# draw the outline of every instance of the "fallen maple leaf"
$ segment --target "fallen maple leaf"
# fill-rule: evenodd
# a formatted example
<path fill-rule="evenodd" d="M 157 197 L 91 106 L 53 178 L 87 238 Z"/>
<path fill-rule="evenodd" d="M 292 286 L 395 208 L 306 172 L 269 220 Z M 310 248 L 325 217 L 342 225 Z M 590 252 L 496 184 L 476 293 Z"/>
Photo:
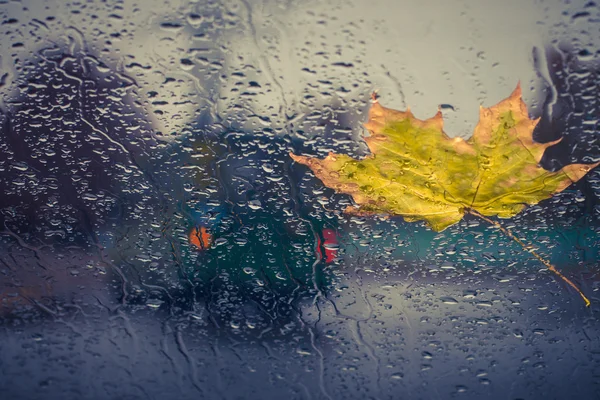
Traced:
<path fill-rule="evenodd" d="M 514 240 L 525 246 L 519 239 L 486 216 L 513 217 L 529 204 L 535 204 L 561 191 L 580 179 L 598 164 L 570 164 L 555 172 L 545 170 L 539 164 L 546 148 L 560 141 L 545 143 L 534 142 L 532 133 L 539 120 L 530 119 L 521 96 L 521 90 L 519 85 L 510 96 L 493 107 L 480 109 L 480 119 L 471 138 L 466 141 L 461 138 L 450 138 L 442 131 L 443 121 L 440 111 L 433 117 L 424 121 L 415 118 L 409 110 L 404 112 L 386 108 L 380 105 L 374 95 L 368 121 L 364 125 L 372 134 L 365 139 L 372 154 L 358 161 L 346 155 L 330 153 L 325 159 L 290 154 L 294 161 L 308 166 L 325 185 L 339 192 L 351 195 L 359 208 L 348 207 L 345 212 L 362 215 L 376 214 L 399 215 L 408 221 L 425 220 L 434 231 L 441 231 L 461 220 L 465 213 L 471 213 L 499 227 Z M 589 302 L 577 287 L 541 257 L 533 253 L 550 269 L 568 282 Z"/>

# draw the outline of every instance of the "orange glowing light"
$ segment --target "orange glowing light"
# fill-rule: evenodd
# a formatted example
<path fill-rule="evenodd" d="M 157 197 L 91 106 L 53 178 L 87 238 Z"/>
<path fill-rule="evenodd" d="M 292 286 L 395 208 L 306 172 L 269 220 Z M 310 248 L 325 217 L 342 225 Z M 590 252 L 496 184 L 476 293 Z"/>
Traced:
<path fill-rule="evenodd" d="M 189 236 L 189 240 L 190 244 L 194 245 L 198 250 L 206 250 L 210 248 L 212 244 L 212 236 L 205 227 L 193 227 L 190 231 Z"/>

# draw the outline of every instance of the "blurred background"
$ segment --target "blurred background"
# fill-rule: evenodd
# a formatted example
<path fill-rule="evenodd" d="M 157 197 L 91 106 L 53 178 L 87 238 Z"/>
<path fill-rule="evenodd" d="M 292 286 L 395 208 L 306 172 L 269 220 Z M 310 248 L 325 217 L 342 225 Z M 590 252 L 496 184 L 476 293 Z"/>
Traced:
<path fill-rule="evenodd" d="M 470 217 L 441 233 L 398 219 L 348 217 L 341 212 L 353 201 L 326 188 L 304 167 L 291 162 L 288 152 L 322 157 L 330 151 L 363 157 L 369 153 L 363 139 L 371 91 L 377 90 L 385 106 L 410 110 L 422 120 L 442 111 L 447 134 L 469 138 L 477 121 L 480 106 L 488 107 L 508 96 L 520 81 L 531 117 L 541 118 L 533 137 L 542 142 L 564 138 L 546 152 L 541 164 L 552 171 L 572 162 L 600 162 L 600 8 L 594 1 L 493 0 L 219 1 L 84 1 L 0 0 L 0 379 L 0 393 L 10 399 L 398 399 L 529 399 L 600 398 L 599 252 L 600 176 L 596 169 L 567 190 L 501 223 L 523 238 L 582 288 L 593 304 L 587 309 L 577 294 L 496 229 Z"/>

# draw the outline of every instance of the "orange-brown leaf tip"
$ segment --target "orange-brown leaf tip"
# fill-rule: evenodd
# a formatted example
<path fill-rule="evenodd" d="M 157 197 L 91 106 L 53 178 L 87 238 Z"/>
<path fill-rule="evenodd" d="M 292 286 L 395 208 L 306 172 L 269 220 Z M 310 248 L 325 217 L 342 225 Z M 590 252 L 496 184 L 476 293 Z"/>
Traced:
<path fill-rule="evenodd" d="M 592 164 L 572 164 L 564 166 L 561 171 L 565 173 L 569 178 L 572 182 L 576 182 L 584 176 L 590 171 L 600 164 L 600 162 Z"/>
<path fill-rule="evenodd" d="M 479 117 L 480 121 L 484 119 L 489 113 L 489 109 L 485 108 L 481 105 L 479 107 Z"/>
<path fill-rule="evenodd" d="M 382 106 L 378 103 L 380 102 L 376 102 L 374 103 L 373 103 L 368 112 L 369 120 L 370 121 L 379 119 L 384 114 L 384 110 Z"/>
<path fill-rule="evenodd" d="M 540 148 L 540 152 L 539 156 L 536 161 L 539 163 L 546 149 L 562 141 L 563 138 L 562 137 L 556 140 L 544 143 L 538 144 L 539 148 Z"/>
<path fill-rule="evenodd" d="M 556 144 L 560 143 L 563 139 L 563 137 L 562 137 L 558 139 L 550 142 L 545 143 L 545 146 L 546 144 L 548 148 L 549 147 Z"/>
<path fill-rule="evenodd" d="M 367 211 L 360 207 L 352 206 L 348 206 L 344 209 L 344 213 L 350 215 L 357 216 L 357 217 L 373 215 L 376 214 L 375 212 Z"/>
<path fill-rule="evenodd" d="M 439 111 L 431 118 L 424 122 L 428 125 L 428 126 L 439 130 L 442 130 L 444 121 L 443 120 L 443 116 L 441 110 L 437 110 Z"/>
<path fill-rule="evenodd" d="M 307 166 L 311 159 L 312 158 L 308 157 L 299 155 L 296 155 L 292 153 L 290 153 L 290 157 L 297 163 L 302 164 Z"/>
<path fill-rule="evenodd" d="M 359 208 L 352 206 L 348 206 L 344 209 L 344 213 L 348 214 L 349 215 L 357 215 Z"/>
<path fill-rule="evenodd" d="M 522 90 L 521 86 L 520 81 L 519 81 L 516 86 L 516 87 L 513 91 L 509 97 L 511 99 L 521 99 L 522 97 Z"/>

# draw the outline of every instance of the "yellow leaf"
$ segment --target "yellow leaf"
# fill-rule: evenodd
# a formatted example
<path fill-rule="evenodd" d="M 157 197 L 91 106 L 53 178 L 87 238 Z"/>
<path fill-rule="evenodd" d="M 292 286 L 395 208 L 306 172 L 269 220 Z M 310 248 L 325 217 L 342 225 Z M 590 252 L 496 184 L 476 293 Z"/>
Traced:
<path fill-rule="evenodd" d="M 359 208 L 349 207 L 346 212 L 363 215 L 374 214 L 401 215 L 408 221 L 424 220 L 436 231 L 441 231 L 459 221 L 466 212 L 473 211 L 484 216 L 513 217 L 529 204 L 535 204 L 565 189 L 572 183 L 577 181 L 598 164 L 571 164 L 556 172 L 547 171 L 538 164 L 546 148 L 558 142 L 538 143 L 533 140 L 532 133 L 538 121 L 529 118 L 526 106 L 521 97 L 520 86 L 506 99 L 494 106 L 480 109 L 480 119 L 471 138 L 466 141 L 460 138 L 449 138 L 442 129 L 443 121 L 440 111 L 431 119 L 419 120 L 409 111 L 399 111 L 383 107 L 375 100 L 369 112 L 369 119 L 365 126 L 371 134 L 365 140 L 372 154 L 359 161 L 346 155 L 330 153 L 325 159 L 290 154 L 295 161 L 308 166 L 324 185 L 352 196 Z"/>

